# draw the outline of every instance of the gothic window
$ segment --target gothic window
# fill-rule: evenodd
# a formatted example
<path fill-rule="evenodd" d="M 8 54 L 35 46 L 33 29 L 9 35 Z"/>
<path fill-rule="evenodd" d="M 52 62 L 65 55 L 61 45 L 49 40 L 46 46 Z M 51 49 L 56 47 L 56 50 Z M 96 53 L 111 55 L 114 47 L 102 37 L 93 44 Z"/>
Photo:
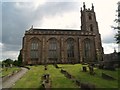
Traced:
<path fill-rule="evenodd" d="M 85 39 L 84 42 L 84 61 L 88 60 L 90 58 L 91 52 L 91 43 L 90 39 Z"/>
<path fill-rule="evenodd" d="M 39 40 L 35 38 L 31 40 L 30 53 L 30 55 L 31 59 L 35 59 L 33 60 L 38 59 L 38 52 L 39 44 Z"/>
<path fill-rule="evenodd" d="M 49 40 L 49 59 L 52 60 L 57 60 L 57 40 L 54 38 L 53 38 Z"/>
<path fill-rule="evenodd" d="M 89 20 L 92 20 L 92 16 L 90 12 L 88 15 Z"/>
<path fill-rule="evenodd" d="M 70 39 L 67 40 L 67 56 L 68 58 L 73 57 L 74 57 L 74 40 L 70 38 Z"/>
<path fill-rule="evenodd" d="M 93 31 L 93 26 L 94 25 L 90 24 L 90 31 Z"/>

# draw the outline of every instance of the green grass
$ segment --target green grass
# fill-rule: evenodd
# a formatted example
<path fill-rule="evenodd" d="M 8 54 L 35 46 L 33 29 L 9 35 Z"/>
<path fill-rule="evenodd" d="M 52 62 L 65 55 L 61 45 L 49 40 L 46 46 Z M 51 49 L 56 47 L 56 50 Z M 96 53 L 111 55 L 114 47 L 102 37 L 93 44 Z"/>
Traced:
<path fill-rule="evenodd" d="M 111 75 L 111 76 L 116 78 L 117 79 L 118 79 L 118 71 L 114 71 L 102 70 L 95 68 L 95 72 L 96 74 L 94 76 L 89 74 L 89 72 L 82 72 L 82 65 L 80 64 L 72 65 L 68 64 L 68 65 L 59 64 L 59 67 L 61 67 L 66 70 L 71 74 L 74 76 L 76 76 L 74 77 L 82 82 L 86 83 L 90 83 L 96 85 L 97 88 L 117 88 L 118 86 L 118 80 L 114 80 L 115 81 L 110 80 L 106 80 L 101 77 L 101 73 L 104 72 L 107 74 Z"/>
<path fill-rule="evenodd" d="M 44 67 L 42 65 L 40 66 L 30 66 L 29 65 L 30 69 L 23 77 L 24 78 L 22 78 L 18 81 L 16 83 L 13 87 L 14 88 L 39 88 L 41 84 L 41 76 L 46 73 L 50 74 L 50 78 L 52 81 L 52 88 L 76 88 L 74 87 L 78 88 L 77 87 L 72 81 L 68 79 L 62 74 L 61 74 L 59 69 L 57 69 L 52 65 L 48 65 L 48 70 L 44 71 Z"/>
<path fill-rule="evenodd" d="M 45 71 L 43 65 L 34 66 L 30 66 L 29 65 L 30 69 L 20 80 L 19 79 L 13 87 L 14 88 L 39 88 L 41 84 L 41 76 L 46 73 L 50 74 L 50 78 L 52 82 L 52 88 L 75 88 L 79 87 L 75 85 L 75 83 L 70 80 L 63 75 L 60 71 L 61 69 L 65 69 L 66 70 L 77 79 L 81 81 L 82 82 L 86 83 L 90 83 L 96 85 L 97 88 L 117 88 L 118 86 L 118 72 L 117 72 L 118 70 L 116 71 L 101 70 L 101 69 L 94 68 L 96 74 L 94 76 L 89 74 L 89 72 L 82 72 L 82 65 L 80 64 L 70 65 L 72 64 L 59 64 L 58 66 L 63 68 L 56 69 L 53 65 L 48 65 L 47 68 L 48 70 Z M 117 80 L 106 80 L 101 77 L 101 73 L 103 72 L 110 75 L 115 78 L 117 79 Z M 88 71 L 88 68 L 87 69 Z M 120 68 L 119 70 L 120 71 Z"/>
<path fill-rule="evenodd" d="M 15 88 L 38 88 L 40 86 L 41 82 L 39 81 L 41 81 L 41 77 L 43 73 L 43 68 L 45 67 L 41 66 L 30 66 L 30 70 L 18 81 L 16 82 L 15 86 L 12 87 Z"/>
<path fill-rule="evenodd" d="M 56 69 L 54 66 L 50 65 L 47 67 L 49 68 L 48 71 L 50 73 L 52 82 L 52 88 L 75 88 L 79 87 L 74 84 L 76 83 L 74 83 L 63 75 L 60 71 L 60 69 Z"/>
<path fill-rule="evenodd" d="M 2 72 L 0 72 L 0 77 L 6 76 L 13 73 L 13 72 L 18 71 L 21 69 L 18 67 L 12 67 L 10 68 L 2 68 Z"/>

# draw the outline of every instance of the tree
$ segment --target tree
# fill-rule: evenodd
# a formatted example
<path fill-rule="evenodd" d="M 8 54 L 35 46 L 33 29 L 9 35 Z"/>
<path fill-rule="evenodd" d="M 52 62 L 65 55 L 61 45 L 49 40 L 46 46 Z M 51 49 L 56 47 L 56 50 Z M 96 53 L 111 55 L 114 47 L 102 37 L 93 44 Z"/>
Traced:
<path fill-rule="evenodd" d="M 18 61 L 16 59 L 13 63 L 13 65 L 18 66 L 19 66 Z"/>
<path fill-rule="evenodd" d="M 13 64 L 13 60 L 8 58 L 9 59 L 7 59 L 3 61 L 2 60 L 2 64 L 3 64 L 8 67 L 12 64 Z"/>
<path fill-rule="evenodd" d="M 118 16 L 116 20 L 115 18 L 115 22 L 117 23 L 117 26 L 113 26 L 113 28 L 118 30 L 118 32 L 115 36 L 117 43 L 120 44 L 120 0 L 118 3 L 118 10 L 117 11 L 118 15 L 116 16 Z"/>
<path fill-rule="evenodd" d="M 20 66 L 22 65 L 22 57 L 21 50 L 18 57 L 18 64 L 17 62 L 18 66 Z"/>

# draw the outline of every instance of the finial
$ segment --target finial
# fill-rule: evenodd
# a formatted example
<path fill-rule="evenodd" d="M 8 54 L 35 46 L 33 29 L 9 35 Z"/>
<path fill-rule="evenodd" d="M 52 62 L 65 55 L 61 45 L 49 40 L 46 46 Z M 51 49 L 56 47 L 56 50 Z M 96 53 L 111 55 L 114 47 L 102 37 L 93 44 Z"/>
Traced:
<path fill-rule="evenodd" d="M 86 8 L 85 3 L 85 2 L 83 2 L 83 7 L 85 11 L 85 6 Z"/>
<path fill-rule="evenodd" d="M 114 48 L 114 52 L 116 52 L 115 46 Z"/>
<path fill-rule="evenodd" d="M 82 6 L 81 8 L 81 13 L 82 11 Z"/>
<path fill-rule="evenodd" d="M 92 10 L 94 10 L 94 6 L 92 2 Z"/>

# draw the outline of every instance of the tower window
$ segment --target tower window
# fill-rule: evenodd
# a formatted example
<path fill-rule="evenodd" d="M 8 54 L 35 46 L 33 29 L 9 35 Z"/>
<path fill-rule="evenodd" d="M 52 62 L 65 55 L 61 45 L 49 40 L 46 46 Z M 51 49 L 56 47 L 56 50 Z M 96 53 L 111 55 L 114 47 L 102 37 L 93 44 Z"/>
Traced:
<path fill-rule="evenodd" d="M 92 20 L 92 16 L 90 12 L 88 16 L 89 20 Z"/>
<path fill-rule="evenodd" d="M 90 31 L 93 31 L 93 25 L 91 23 L 90 27 Z"/>

